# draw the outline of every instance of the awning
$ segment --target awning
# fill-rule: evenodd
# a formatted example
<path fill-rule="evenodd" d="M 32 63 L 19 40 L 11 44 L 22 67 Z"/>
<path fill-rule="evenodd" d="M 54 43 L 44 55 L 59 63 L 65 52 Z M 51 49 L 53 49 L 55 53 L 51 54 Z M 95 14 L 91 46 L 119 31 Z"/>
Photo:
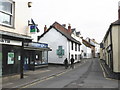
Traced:
<path fill-rule="evenodd" d="M 48 47 L 49 48 L 41 48 L 29 47 L 24 47 L 25 50 L 32 50 L 37 51 L 35 50 L 40 51 L 51 51 L 53 50 Z"/>

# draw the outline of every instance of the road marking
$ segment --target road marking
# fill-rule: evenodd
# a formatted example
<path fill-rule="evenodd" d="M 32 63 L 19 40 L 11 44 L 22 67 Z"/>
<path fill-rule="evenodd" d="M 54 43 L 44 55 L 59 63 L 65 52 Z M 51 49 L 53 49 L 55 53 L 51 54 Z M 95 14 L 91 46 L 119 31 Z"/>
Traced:
<path fill-rule="evenodd" d="M 66 70 L 55 75 L 48 77 L 44 77 L 40 80 L 35 80 L 35 82 L 31 82 L 31 83 L 23 86 L 20 88 L 26 88 L 30 86 L 33 86 L 34 85 L 42 82 L 53 78 L 59 76 L 72 70 L 74 69 L 68 69 L 70 70 Z M 87 62 L 83 62 L 83 63 L 77 66 L 76 68 L 86 63 Z M 16 89 L 19 90 L 21 89 Z"/>

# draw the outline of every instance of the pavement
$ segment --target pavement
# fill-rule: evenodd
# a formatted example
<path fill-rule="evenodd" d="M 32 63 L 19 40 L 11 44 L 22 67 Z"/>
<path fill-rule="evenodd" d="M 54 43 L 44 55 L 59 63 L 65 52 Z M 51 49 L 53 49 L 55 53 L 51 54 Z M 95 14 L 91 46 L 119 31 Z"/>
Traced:
<path fill-rule="evenodd" d="M 19 78 L 7 81 L 6 83 L 6 81 L 2 81 L 2 87 L 3 89 L 1 90 L 4 90 L 14 88 L 20 88 L 36 82 L 39 81 L 46 80 L 44 79 L 50 78 L 54 76 L 56 76 L 67 71 L 72 70 L 71 68 L 65 69 L 65 67 L 60 65 L 49 65 L 48 68 L 41 68 L 34 71 L 29 70 L 31 71 L 25 71 L 24 74 L 24 78 L 22 79 L 20 79 L 20 74 L 19 76 L 18 74 Z M 100 63 L 104 70 L 103 72 L 105 73 L 105 78 L 113 78 L 109 76 L 113 76 L 108 74 L 109 70 L 110 69 L 107 69 L 103 61 L 100 60 Z M 75 64 L 75 67 L 79 67 L 78 66 L 85 63 L 88 59 L 84 59 L 82 62 L 78 63 Z"/>
<path fill-rule="evenodd" d="M 7 81 L 2 81 L 2 87 L 3 89 L 1 90 L 4 90 L 12 88 L 18 88 L 23 87 L 27 85 L 31 84 L 35 82 L 49 78 L 57 75 L 67 71 L 68 70 L 70 70 L 70 67 L 69 69 L 65 69 L 65 67 L 60 65 L 49 65 L 48 68 L 41 68 L 34 71 L 25 71 L 24 74 L 24 78 L 22 79 L 18 78 L 14 80 L 15 79 L 11 80 L 10 80 L 6 82 Z M 84 60 L 83 62 L 77 63 L 76 62 L 75 67 L 79 66 L 81 64 L 86 63 L 84 62 L 88 60 Z"/>
<path fill-rule="evenodd" d="M 104 77 L 112 79 L 120 80 L 120 76 L 119 75 L 112 72 L 107 65 L 106 65 L 104 60 L 100 60 L 100 63 L 104 72 Z"/>

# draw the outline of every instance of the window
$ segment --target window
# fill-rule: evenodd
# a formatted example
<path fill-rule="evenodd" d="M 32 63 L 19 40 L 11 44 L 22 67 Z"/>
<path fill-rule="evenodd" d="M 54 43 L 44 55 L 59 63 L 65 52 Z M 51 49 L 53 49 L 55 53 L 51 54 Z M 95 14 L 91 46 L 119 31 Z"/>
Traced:
<path fill-rule="evenodd" d="M 71 42 L 71 48 L 73 51 L 73 42 Z"/>
<path fill-rule="evenodd" d="M 13 15 L 14 11 L 14 3 L 12 1 L 6 0 L 0 0 L 0 24 L 13 27 L 13 21 L 14 13 Z"/>
<path fill-rule="evenodd" d="M 75 60 L 77 60 L 77 54 L 75 54 Z"/>
<path fill-rule="evenodd" d="M 73 57 L 74 59 L 74 55 L 72 53 L 71 58 Z"/>
<path fill-rule="evenodd" d="M 80 45 L 78 45 L 78 49 L 80 52 Z"/>
<path fill-rule="evenodd" d="M 77 51 L 77 44 L 75 42 L 75 51 Z"/>

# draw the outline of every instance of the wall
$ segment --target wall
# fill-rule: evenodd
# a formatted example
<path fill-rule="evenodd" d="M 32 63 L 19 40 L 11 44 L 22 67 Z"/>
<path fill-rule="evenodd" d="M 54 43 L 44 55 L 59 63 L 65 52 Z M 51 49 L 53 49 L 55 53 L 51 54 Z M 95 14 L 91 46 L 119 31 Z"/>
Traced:
<path fill-rule="evenodd" d="M 52 52 L 51 50 L 48 54 L 48 62 L 51 63 L 63 64 L 63 63 L 65 59 L 65 58 L 69 58 L 68 55 L 68 51 L 69 51 L 67 47 L 68 43 L 69 44 L 67 39 L 64 37 L 66 36 L 64 36 L 57 31 L 53 28 L 51 28 L 40 40 L 39 42 L 46 43 L 47 43 L 52 50 Z M 57 48 L 58 50 L 58 46 L 63 46 L 63 48 L 65 51 L 64 55 L 65 54 L 62 58 L 61 57 L 60 59 L 56 53 Z"/>
<path fill-rule="evenodd" d="M 118 64 L 118 70 L 120 73 L 120 25 L 118 28 L 118 61 L 119 59 Z"/>
<path fill-rule="evenodd" d="M 118 26 L 113 26 L 112 29 L 112 35 L 113 49 L 113 71 L 116 72 L 120 72 L 120 70 L 118 70 L 118 60 L 120 60 L 119 58 L 118 58 L 120 54 L 118 52 Z"/>
<path fill-rule="evenodd" d="M 7 32 L 12 32 L 25 35 L 30 35 L 29 30 L 28 24 L 28 20 L 32 19 L 31 18 L 31 8 L 33 7 L 29 8 L 28 7 L 28 0 L 22 0 L 24 1 L 19 0 L 15 0 L 12 2 L 15 2 L 15 14 L 14 23 L 14 27 L 12 28 L 1 26 L 0 25 L 0 30 L 9 31 Z"/>
<path fill-rule="evenodd" d="M 82 39 L 81 38 L 74 35 L 74 34 L 70 35 L 77 40 L 81 42 L 80 50 L 80 53 L 82 56 L 82 58 L 91 58 L 91 49 L 87 47 L 82 43 Z M 86 56 L 84 56 L 84 53 L 86 53 Z M 83 52 L 81 52 L 82 51 L 83 49 Z"/>

